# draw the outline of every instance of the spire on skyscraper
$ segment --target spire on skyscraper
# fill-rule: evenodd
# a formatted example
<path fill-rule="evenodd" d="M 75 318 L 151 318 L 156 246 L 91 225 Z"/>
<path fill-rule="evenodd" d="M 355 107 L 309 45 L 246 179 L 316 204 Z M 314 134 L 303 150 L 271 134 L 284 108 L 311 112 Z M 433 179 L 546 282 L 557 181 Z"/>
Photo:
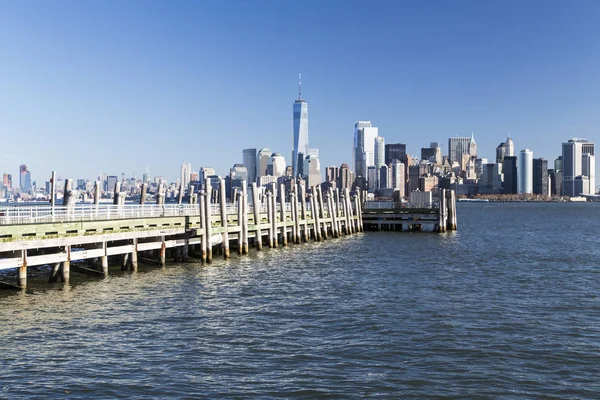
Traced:
<path fill-rule="evenodd" d="M 299 100 L 301 100 L 302 99 L 301 94 L 301 73 L 299 73 Z"/>

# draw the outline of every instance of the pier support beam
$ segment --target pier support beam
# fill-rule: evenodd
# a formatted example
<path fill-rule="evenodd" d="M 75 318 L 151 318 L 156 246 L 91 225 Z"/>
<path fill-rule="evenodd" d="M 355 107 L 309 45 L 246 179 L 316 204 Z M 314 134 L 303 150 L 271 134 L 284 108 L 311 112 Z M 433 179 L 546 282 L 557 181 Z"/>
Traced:
<path fill-rule="evenodd" d="M 316 190 L 317 188 L 317 197 L 316 197 L 318 209 L 318 214 L 320 218 L 321 222 L 319 229 L 322 230 L 322 238 L 326 240 L 328 238 L 327 225 L 327 221 L 326 221 L 323 195 L 321 185 L 317 185 Z"/>
<path fill-rule="evenodd" d="M 159 251 L 159 264 L 161 267 L 165 267 L 166 265 L 166 249 L 165 236 L 161 236 L 161 247 Z"/>
<path fill-rule="evenodd" d="M 205 213 L 205 239 L 204 243 L 206 244 L 206 262 L 211 264 L 212 260 L 212 239 L 211 241 L 212 233 L 212 218 L 211 195 L 212 189 L 210 185 L 210 180 L 206 178 L 205 184 L 206 192 L 203 196 L 204 201 L 205 205 L 204 209 Z"/>
<path fill-rule="evenodd" d="M 267 194 L 267 213 L 269 225 L 268 235 L 269 247 L 272 248 L 274 247 L 274 229 L 275 223 L 273 219 L 272 195 L 272 194 L 273 193 L 269 192 Z"/>
<path fill-rule="evenodd" d="M 226 187 L 224 179 L 220 179 L 220 204 L 221 226 L 223 228 L 222 239 L 222 245 L 223 255 L 225 259 L 230 259 L 230 253 L 229 242 L 227 217 L 226 202 Z"/>
<path fill-rule="evenodd" d="M 55 263 L 52 267 L 52 269 L 51 269 L 48 281 L 50 283 L 54 283 L 58 282 L 60 271 L 61 273 L 61 264 L 59 263 Z"/>
<path fill-rule="evenodd" d="M 248 218 L 248 213 L 249 209 L 248 202 L 247 183 L 244 179 L 242 182 L 242 208 L 243 206 L 242 215 L 242 254 L 246 255 L 249 254 L 248 226 L 249 219 Z"/>
<path fill-rule="evenodd" d="M 285 185 L 281 183 L 280 188 L 279 196 L 280 212 L 281 232 L 282 236 L 282 242 L 283 246 L 287 246 L 287 233 L 286 218 Z"/>
<path fill-rule="evenodd" d="M 71 247 L 66 245 L 65 249 L 67 254 L 67 260 L 62 262 L 61 265 L 61 279 L 62 283 L 68 284 L 70 280 L 70 267 Z"/>
<path fill-rule="evenodd" d="M 299 184 L 300 192 L 300 199 L 302 218 L 304 241 L 307 242 L 309 241 L 309 237 L 310 235 L 308 229 L 307 215 L 306 204 L 306 194 L 305 185 L 303 184 Z"/>
<path fill-rule="evenodd" d="M 26 289 L 27 285 L 27 250 L 22 250 L 22 263 L 20 267 L 18 269 L 18 276 L 17 285 L 22 289 Z"/>
<path fill-rule="evenodd" d="M 198 199 L 199 204 L 200 224 L 200 230 L 203 230 L 201 238 L 201 260 L 203 264 L 207 262 L 207 244 L 206 221 L 206 195 L 204 191 L 200 191 Z"/>
<path fill-rule="evenodd" d="M 141 186 L 141 191 L 139 203 L 140 205 L 144 205 L 146 200 L 147 190 L 147 183 L 143 182 Z"/>
<path fill-rule="evenodd" d="M 138 239 L 134 237 L 133 242 L 133 250 L 131 254 L 131 259 L 130 268 L 132 272 L 137 272 L 138 270 L 138 253 L 137 249 L 138 245 Z"/>
<path fill-rule="evenodd" d="M 253 207 L 254 223 L 256 228 L 255 233 L 255 244 L 258 251 L 262 250 L 262 234 L 260 226 L 261 222 L 260 215 L 260 205 L 258 201 L 257 185 L 254 181 L 251 187 L 251 191 Z"/>

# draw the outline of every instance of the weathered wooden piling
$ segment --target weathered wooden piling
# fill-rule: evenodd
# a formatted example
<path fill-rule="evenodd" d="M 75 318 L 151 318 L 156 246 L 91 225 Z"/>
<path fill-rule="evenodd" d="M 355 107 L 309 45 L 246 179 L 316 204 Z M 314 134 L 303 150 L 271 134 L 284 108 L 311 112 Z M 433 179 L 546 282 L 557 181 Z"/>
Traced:
<path fill-rule="evenodd" d="M 243 223 L 242 221 L 243 217 L 242 212 L 243 214 L 243 206 L 242 201 L 243 203 L 242 196 L 240 195 L 238 196 L 237 197 L 237 224 L 239 229 L 237 242 L 238 254 L 242 256 L 243 250 L 243 243 L 242 245 L 243 240 L 242 235 L 243 237 L 242 229 L 243 231 Z"/>
<path fill-rule="evenodd" d="M 71 179 L 66 179 L 64 184 L 63 199 L 63 206 L 68 206 L 70 202 L 70 199 L 72 195 L 72 188 L 73 180 Z"/>
<path fill-rule="evenodd" d="M 107 247 L 107 243 L 105 242 L 103 242 L 103 254 L 101 257 L 101 263 L 102 273 L 105 275 L 103 276 L 108 276 L 108 264 Z"/>
<path fill-rule="evenodd" d="M 300 199 L 302 218 L 303 229 L 304 241 L 307 242 L 309 241 L 309 237 L 310 235 L 308 229 L 307 213 L 306 206 L 306 196 L 305 185 L 303 184 L 299 184 L 300 190 Z"/>
<path fill-rule="evenodd" d="M 293 240 L 295 244 L 300 244 L 301 240 L 300 229 L 301 231 L 299 218 L 298 201 L 298 189 L 297 191 L 298 186 L 295 180 L 293 181 L 292 202 L 292 212 L 294 223 L 293 236 Z"/>
<path fill-rule="evenodd" d="M 272 248 L 274 247 L 274 229 L 275 223 L 273 220 L 272 192 L 267 192 L 267 213 L 269 226 L 268 235 L 269 247 Z"/>
<path fill-rule="evenodd" d="M 205 214 L 206 212 L 205 220 L 206 222 L 205 233 L 207 244 L 207 262 L 210 263 L 212 262 L 212 214 L 211 197 L 212 199 L 212 188 L 208 177 L 205 181 L 206 192 L 205 197 Z"/>
<path fill-rule="evenodd" d="M 63 261 L 61 264 L 61 281 L 66 284 L 68 284 L 70 280 L 70 267 L 71 251 L 71 247 L 66 245 L 65 250 L 67 254 L 67 260 Z"/>
<path fill-rule="evenodd" d="M 99 204 L 100 194 L 100 185 L 101 185 L 100 181 L 95 181 L 94 186 L 93 203 L 96 207 L 96 210 Z"/>
<path fill-rule="evenodd" d="M 141 191 L 139 203 L 140 205 L 144 205 L 146 200 L 147 192 L 147 183 L 143 182 L 141 186 Z"/>
<path fill-rule="evenodd" d="M 273 226 L 273 247 L 278 247 L 279 243 L 278 233 L 278 229 L 277 206 L 276 200 L 277 196 L 277 184 L 273 182 L 272 187 L 272 195 L 270 199 L 271 201 L 271 210 Z"/>
<path fill-rule="evenodd" d="M 222 233 L 222 247 L 223 255 L 225 259 L 229 259 L 230 257 L 229 239 L 228 232 L 227 207 L 226 202 L 226 189 L 225 180 L 221 178 L 219 184 L 220 182 L 220 188 L 219 192 L 220 196 L 220 200 L 219 204 L 220 206 L 220 210 Z"/>
<path fill-rule="evenodd" d="M 320 220 L 318 203 L 317 199 L 318 195 L 314 186 L 311 186 L 311 192 L 313 192 L 309 195 L 311 202 L 311 216 L 313 220 L 314 239 L 317 241 L 321 241 L 321 233 Z"/>
<path fill-rule="evenodd" d="M 243 209 L 242 214 L 242 220 L 241 224 L 242 224 L 241 230 L 242 236 L 242 254 L 248 255 L 249 253 L 248 225 L 249 221 L 248 220 L 248 214 L 249 208 L 248 204 L 247 183 L 244 179 L 242 182 L 242 205 Z"/>
<path fill-rule="evenodd" d="M 50 195 L 51 213 L 54 217 L 55 211 L 56 195 L 55 191 L 56 179 L 56 171 L 52 171 L 51 175 L 50 186 Z"/>
<path fill-rule="evenodd" d="M 317 198 L 318 212 L 320 219 L 321 223 L 319 229 L 321 230 L 322 238 L 326 240 L 328 237 L 326 217 L 324 204 L 324 200 L 321 185 L 317 185 Z"/>
<path fill-rule="evenodd" d="M 447 230 L 457 230 L 456 209 L 456 199 L 454 190 L 450 190 L 446 193 L 447 207 L 448 212 L 447 219 Z"/>
<path fill-rule="evenodd" d="M 182 183 L 179 187 L 178 198 L 178 204 L 182 204 L 183 200 L 183 195 L 184 189 L 183 191 L 183 187 Z"/>
<path fill-rule="evenodd" d="M 26 249 L 21 251 L 22 264 L 18 269 L 18 279 L 17 286 L 18 286 L 23 289 L 26 289 L 27 285 L 27 253 Z"/>
<path fill-rule="evenodd" d="M 325 194 L 325 199 L 329 213 L 329 218 L 331 222 L 331 235 L 333 238 L 337 238 L 337 230 L 336 223 L 337 221 L 335 216 L 334 207 L 334 201 L 332 197 L 330 187 Z"/>
<path fill-rule="evenodd" d="M 279 205 L 281 228 L 282 242 L 283 246 L 287 246 L 287 235 L 286 216 L 286 212 L 285 189 L 285 185 L 281 183 L 279 194 Z"/>
<path fill-rule="evenodd" d="M 131 258 L 130 267 L 132 272 L 137 272 L 138 270 L 138 249 L 137 251 L 138 245 L 138 239 L 134 237 L 133 242 L 133 250 L 131 254 Z"/>
<path fill-rule="evenodd" d="M 262 250 L 262 234 L 260 226 L 261 222 L 260 215 L 260 205 L 258 200 L 257 185 L 254 181 L 251 186 L 252 200 L 253 207 L 254 223 L 256 228 L 255 233 L 255 245 L 257 250 Z"/>
<path fill-rule="evenodd" d="M 207 196 L 204 191 L 200 191 L 199 196 L 199 203 L 200 225 L 200 230 L 203 230 L 203 234 L 201 237 L 201 259 L 202 263 L 206 263 L 207 259 L 207 236 L 208 232 L 206 228 L 206 202 Z M 210 243 L 210 238 L 208 235 L 208 243 Z"/>
<path fill-rule="evenodd" d="M 351 234 L 355 233 L 354 222 L 355 222 L 352 216 L 352 210 L 351 197 L 348 188 L 344 188 L 344 210 L 346 229 L 346 234 Z"/>

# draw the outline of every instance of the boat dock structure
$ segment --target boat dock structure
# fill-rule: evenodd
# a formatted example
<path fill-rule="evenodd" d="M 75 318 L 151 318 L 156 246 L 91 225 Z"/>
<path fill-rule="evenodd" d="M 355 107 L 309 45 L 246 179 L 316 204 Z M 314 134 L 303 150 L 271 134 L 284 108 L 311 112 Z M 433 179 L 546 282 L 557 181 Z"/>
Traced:
<path fill-rule="evenodd" d="M 1 283 L 3 288 L 27 288 L 27 267 L 49 265 L 49 282 L 69 282 L 71 272 L 102 276 L 108 275 L 109 262 L 120 264 L 123 270 L 137 271 L 139 261 L 165 266 L 168 249 L 175 262 L 186 262 L 191 256 L 209 264 L 216 252 L 229 259 L 231 247 L 241 255 L 248 254 L 250 245 L 260 251 L 263 246 L 273 247 L 352 234 L 362 231 L 362 217 L 359 196 L 350 196 L 348 189 L 342 191 L 331 189 L 324 194 L 319 186 L 311 188 L 312 193 L 307 195 L 303 185 L 295 184 L 287 192 L 284 185 L 272 184 L 266 195 L 259 199 L 256 183 L 251 185 L 249 196 L 245 182 L 236 203 L 226 203 L 225 182 L 222 178 L 219 188 L 212 189 L 207 180 L 207 191 L 194 195 L 190 204 L 164 204 L 164 197 L 157 196 L 159 204 L 123 204 L 122 197 L 116 194 L 114 204 L 90 204 L 76 204 L 67 200 L 64 206 L 12 206 L 0 208 L 0 270 L 17 269 L 16 283 Z M 65 198 L 69 195 L 68 183 L 65 187 Z"/>
<path fill-rule="evenodd" d="M 44 205 L 0 207 L 0 273 L 0 279 L 6 280 L 5 270 L 17 271 L 13 282 L 0 282 L 0 288 L 23 289 L 27 287 L 28 267 L 47 266 L 49 282 L 69 283 L 72 272 L 102 277 L 109 275 L 109 264 L 120 266 L 121 270 L 138 271 L 138 262 L 165 267 L 168 254 L 176 262 L 187 262 L 190 256 L 209 264 L 216 253 L 227 259 L 232 249 L 242 255 L 248 254 L 251 247 L 262 250 L 263 246 L 272 248 L 305 242 L 322 240 L 362 232 L 363 228 L 387 230 L 424 230 L 425 225 L 438 232 L 456 228 L 456 217 L 453 192 L 444 195 L 437 208 L 370 208 L 363 210 L 362 192 L 358 189 L 352 197 L 348 189 L 342 191 L 331 188 L 323 192 L 320 185 L 313 187 L 308 195 L 303 184 L 293 182 L 286 191 L 286 185 L 272 184 L 260 198 L 255 182 L 249 186 L 244 182 L 235 203 L 226 202 L 225 180 L 221 179 L 217 188 L 212 188 L 208 179 L 205 186 L 208 190 L 190 196 L 190 204 L 173 204 L 164 204 L 164 196 L 157 195 L 157 204 L 146 204 L 143 195 L 139 204 L 124 204 L 124 196 L 116 190 L 113 204 L 100 204 L 96 195 L 93 204 L 76 204 L 71 196 L 70 179 L 65 184 L 64 205 Z"/>
<path fill-rule="evenodd" d="M 457 229 L 456 206 L 455 190 L 440 189 L 438 201 L 432 202 L 432 192 L 414 192 L 410 195 L 426 195 L 427 200 L 423 201 L 405 203 L 395 202 L 366 202 L 363 207 L 362 214 L 363 227 L 365 231 L 417 231 L 440 232 L 452 231 Z"/>

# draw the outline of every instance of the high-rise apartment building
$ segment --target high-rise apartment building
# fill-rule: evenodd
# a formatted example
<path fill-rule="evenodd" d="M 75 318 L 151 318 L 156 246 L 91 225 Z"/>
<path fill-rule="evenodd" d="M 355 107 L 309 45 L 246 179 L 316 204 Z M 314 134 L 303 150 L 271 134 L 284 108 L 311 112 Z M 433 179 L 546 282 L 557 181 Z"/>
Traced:
<path fill-rule="evenodd" d="M 518 175 L 517 192 L 519 194 L 533 194 L 533 153 L 528 149 L 523 149 L 519 154 L 518 158 L 517 177 Z"/>
<path fill-rule="evenodd" d="M 301 84 L 301 79 L 299 82 L 299 96 L 293 105 L 293 133 L 294 137 L 293 148 L 293 158 L 292 162 L 293 170 L 293 175 L 297 177 L 298 173 L 299 163 L 302 163 L 304 159 L 308 156 L 308 106 L 306 101 L 302 99 Z"/>

